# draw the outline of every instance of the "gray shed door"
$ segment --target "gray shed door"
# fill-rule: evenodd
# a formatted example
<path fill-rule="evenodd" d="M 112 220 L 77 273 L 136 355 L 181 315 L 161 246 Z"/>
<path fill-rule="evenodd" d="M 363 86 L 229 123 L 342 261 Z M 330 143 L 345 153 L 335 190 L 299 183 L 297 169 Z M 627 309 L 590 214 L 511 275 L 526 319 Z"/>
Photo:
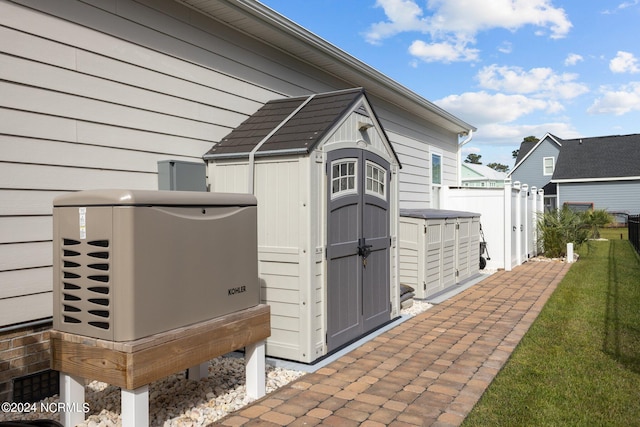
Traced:
<path fill-rule="evenodd" d="M 328 194 L 327 301 L 327 351 L 332 351 L 374 329 L 390 320 L 390 239 L 389 214 L 390 166 L 388 162 L 373 153 L 357 149 L 342 149 L 329 152 L 327 163 Z"/>

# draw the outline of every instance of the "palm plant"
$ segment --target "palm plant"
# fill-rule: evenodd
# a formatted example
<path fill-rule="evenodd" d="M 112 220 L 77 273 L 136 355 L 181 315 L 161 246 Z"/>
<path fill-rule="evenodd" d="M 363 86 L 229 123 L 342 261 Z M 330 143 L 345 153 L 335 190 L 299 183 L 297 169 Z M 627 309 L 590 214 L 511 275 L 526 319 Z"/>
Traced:
<path fill-rule="evenodd" d="M 584 213 L 585 218 L 584 221 L 590 227 L 591 233 L 591 238 L 596 239 L 600 239 L 600 233 L 599 229 L 603 227 L 612 222 L 612 216 L 603 209 L 597 210 L 591 210 Z"/>
<path fill-rule="evenodd" d="M 566 256 L 566 251 L 567 243 L 572 243 L 578 248 L 583 244 L 588 242 L 590 226 L 586 224 L 584 215 L 574 211 L 565 206 L 561 209 L 547 212 L 540 214 L 537 221 L 539 249 L 549 258 Z"/>

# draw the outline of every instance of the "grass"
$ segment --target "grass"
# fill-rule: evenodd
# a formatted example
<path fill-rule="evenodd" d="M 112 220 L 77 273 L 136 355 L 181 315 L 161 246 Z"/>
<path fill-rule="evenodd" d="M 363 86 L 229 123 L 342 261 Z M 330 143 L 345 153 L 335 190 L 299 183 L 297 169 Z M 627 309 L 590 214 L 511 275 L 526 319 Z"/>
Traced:
<path fill-rule="evenodd" d="M 626 240 L 626 229 L 602 229 L 602 237 L 613 240 L 592 242 L 588 251 L 584 248 L 577 263 L 573 265 L 511 357 L 464 422 L 463 426 L 640 426 L 640 259 L 628 241 L 620 239 L 620 232 Z"/>

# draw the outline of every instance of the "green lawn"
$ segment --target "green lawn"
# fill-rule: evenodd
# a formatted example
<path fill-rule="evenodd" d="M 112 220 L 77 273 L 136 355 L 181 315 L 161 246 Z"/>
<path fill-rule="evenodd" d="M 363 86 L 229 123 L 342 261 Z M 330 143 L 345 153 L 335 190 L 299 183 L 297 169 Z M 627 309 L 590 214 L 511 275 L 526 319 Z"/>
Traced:
<path fill-rule="evenodd" d="M 465 421 L 464 426 L 640 426 L 640 259 L 626 239 L 626 229 L 605 229 L 602 236 L 612 240 L 592 242 L 590 250 L 583 248 L 579 250 L 580 260 L 573 265 L 507 363 Z M 619 239 L 622 232 L 625 240 Z"/>

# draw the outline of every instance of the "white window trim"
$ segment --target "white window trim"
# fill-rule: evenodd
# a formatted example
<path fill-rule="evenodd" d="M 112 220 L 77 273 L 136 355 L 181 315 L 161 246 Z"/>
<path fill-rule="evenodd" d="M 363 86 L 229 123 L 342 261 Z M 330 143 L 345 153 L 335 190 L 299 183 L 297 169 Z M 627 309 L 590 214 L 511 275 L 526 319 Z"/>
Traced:
<path fill-rule="evenodd" d="M 365 193 L 369 195 L 375 196 L 384 200 L 387 200 L 387 171 L 381 166 L 374 162 L 367 160 L 366 163 L 364 176 L 365 182 Z M 382 175 L 383 179 L 382 181 L 378 180 L 374 180 L 371 178 L 373 181 L 383 185 L 383 191 L 382 193 L 375 191 L 367 189 L 366 183 L 369 178 L 367 174 L 367 170 L 369 165 L 378 170 Z"/>
<path fill-rule="evenodd" d="M 331 175 L 330 186 L 329 191 L 331 191 L 331 198 L 332 200 L 336 198 L 344 196 L 358 193 L 358 158 L 343 158 L 332 161 L 330 167 Z M 354 163 L 354 188 L 349 189 L 345 190 L 340 190 L 334 193 L 333 190 L 333 183 L 335 178 L 336 178 L 333 174 L 333 169 L 335 165 L 347 164 L 346 163 Z M 342 176 L 339 177 L 342 178 Z"/>
<path fill-rule="evenodd" d="M 555 158 L 553 157 L 544 157 L 543 160 L 543 176 L 552 176 L 555 169 Z M 551 165 L 551 173 L 547 173 L 546 160 L 550 159 L 552 164 Z"/>

